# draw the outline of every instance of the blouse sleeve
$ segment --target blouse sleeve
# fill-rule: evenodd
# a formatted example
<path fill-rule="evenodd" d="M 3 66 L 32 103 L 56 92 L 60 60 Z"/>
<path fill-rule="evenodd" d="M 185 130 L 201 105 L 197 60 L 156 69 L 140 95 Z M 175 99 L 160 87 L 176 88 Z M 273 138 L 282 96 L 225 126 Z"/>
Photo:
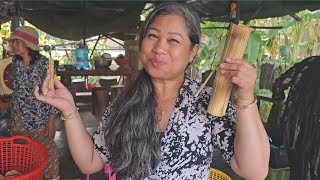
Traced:
<path fill-rule="evenodd" d="M 104 131 L 109 114 L 110 110 L 112 106 L 108 106 L 103 116 L 102 115 L 102 120 L 99 125 L 97 129 L 92 138 L 93 138 L 94 147 L 101 157 L 105 163 L 108 163 L 110 158 L 110 153 L 107 148 L 105 140 L 105 133 Z"/>
<path fill-rule="evenodd" d="M 230 163 L 231 157 L 233 156 L 234 152 L 234 142 L 235 136 L 236 130 L 235 132 L 236 124 L 236 112 L 230 102 L 229 102 L 226 114 L 225 116 L 217 118 L 212 121 L 212 141 L 215 147 L 219 149 L 223 157 L 226 161 L 228 163 Z"/>

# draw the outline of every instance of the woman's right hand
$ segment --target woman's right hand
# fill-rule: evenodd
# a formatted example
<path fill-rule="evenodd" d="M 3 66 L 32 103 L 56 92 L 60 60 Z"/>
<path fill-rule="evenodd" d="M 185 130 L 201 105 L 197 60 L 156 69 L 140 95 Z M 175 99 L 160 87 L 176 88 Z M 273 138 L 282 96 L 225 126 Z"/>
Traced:
<path fill-rule="evenodd" d="M 56 108 L 62 112 L 62 114 L 69 114 L 75 111 L 75 105 L 74 100 L 72 95 L 66 87 L 58 80 L 56 75 L 54 75 L 54 83 L 55 89 L 53 90 L 48 89 L 49 85 L 50 74 L 48 72 L 47 75 L 45 79 L 41 88 L 42 92 L 42 94 L 39 93 L 39 87 L 35 85 L 35 89 L 34 94 L 37 100 L 41 101 L 50 105 Z"/>

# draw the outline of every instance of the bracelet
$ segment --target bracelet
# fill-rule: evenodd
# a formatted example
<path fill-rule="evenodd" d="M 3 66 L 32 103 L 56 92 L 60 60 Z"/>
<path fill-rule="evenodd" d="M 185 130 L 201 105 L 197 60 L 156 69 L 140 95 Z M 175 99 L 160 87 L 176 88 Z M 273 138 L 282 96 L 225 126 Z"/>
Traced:
<path fill-rule="evenodd" d="M 79 108 L 77 107 L 76 107 L 74 112 L 68 115 L 69 116 L 63 116 L 62 114 L 61 119 L 63 121 L 68 120 L 73 118 L 76 117 L 79 112 L 78 113 Z"/>
<path fill-rule="evenodd" d="M 235 104 L 234 103 L 234 107 L 238 110 L 242 110 L 252 107 L 257 103 L 257 99 L 255 95 L 254 98 L 253 102 L 252 102 L 249 104 L 241 106 L 239 106 Z"/>

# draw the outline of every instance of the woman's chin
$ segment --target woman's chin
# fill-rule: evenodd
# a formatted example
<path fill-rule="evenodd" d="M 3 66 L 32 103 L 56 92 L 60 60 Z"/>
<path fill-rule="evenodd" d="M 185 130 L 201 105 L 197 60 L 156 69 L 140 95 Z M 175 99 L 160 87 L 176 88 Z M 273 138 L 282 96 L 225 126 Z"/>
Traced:
<path fill-rule="evenodd" d="M 151 75 L 162 74 L 164 73 L 162 68 L 157 68 L 151 65 L 151 66 L 144 67 L 144 68 L 148 73 L 149 74 Z"/>
<path fill-rule="evenodd" d="M 162 73 L 149 73 L 150 77 L 154 79 L 164 79 L 165 77 L 166 76 Z"/>

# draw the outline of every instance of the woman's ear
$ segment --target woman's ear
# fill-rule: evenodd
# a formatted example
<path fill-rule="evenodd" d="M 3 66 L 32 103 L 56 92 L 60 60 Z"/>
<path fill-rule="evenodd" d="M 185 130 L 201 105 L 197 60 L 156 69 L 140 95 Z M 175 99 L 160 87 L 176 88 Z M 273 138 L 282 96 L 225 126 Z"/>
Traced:
<path fill-rule="evenodd" d="M 195 44 L 192 48 L 190 52 L 190 58 L 189 61 L 188 59 L 189 63 L 191 63 L 198 52 L 200 48 L 199 44 Z"/>

